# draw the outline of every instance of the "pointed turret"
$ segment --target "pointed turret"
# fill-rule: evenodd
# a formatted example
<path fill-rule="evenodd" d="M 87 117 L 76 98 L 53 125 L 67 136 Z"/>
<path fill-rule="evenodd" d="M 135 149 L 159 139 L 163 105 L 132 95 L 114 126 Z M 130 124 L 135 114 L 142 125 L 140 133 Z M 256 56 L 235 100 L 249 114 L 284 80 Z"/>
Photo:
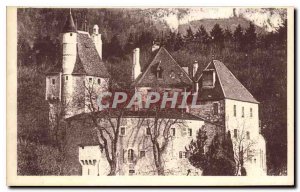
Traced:
<path fill-rule="evenodd" d="M 73 32 L 77 32 L 74 22 L 71 11 L 71 10 L 70 8 L 70 12 L 68 16 L 62 32 L 63 33 Z"/>

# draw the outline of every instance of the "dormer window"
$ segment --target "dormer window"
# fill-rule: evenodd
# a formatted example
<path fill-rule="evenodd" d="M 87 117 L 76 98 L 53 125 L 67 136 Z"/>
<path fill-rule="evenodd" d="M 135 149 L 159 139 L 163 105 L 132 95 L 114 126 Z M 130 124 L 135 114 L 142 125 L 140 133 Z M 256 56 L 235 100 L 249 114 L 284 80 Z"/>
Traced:
<path fill-rule="evenodd" d="M 213 88 L 215 85 L 215 71 L 213 70 L 205 70 L 204 72 L 203 70 L 202 83 L 202 87 L 205 88 Z"/>

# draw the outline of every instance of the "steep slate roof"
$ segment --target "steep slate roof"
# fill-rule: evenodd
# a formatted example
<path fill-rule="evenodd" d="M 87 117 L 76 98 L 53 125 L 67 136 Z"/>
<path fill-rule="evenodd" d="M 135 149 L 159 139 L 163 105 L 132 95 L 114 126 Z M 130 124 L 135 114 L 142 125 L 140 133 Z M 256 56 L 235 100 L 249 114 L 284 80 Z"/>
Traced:
<path fill-rule="evenodd" d="M 187 73 L 183 70 L 164 47 L 161 47 L 153 59 L 150 63 L 146 68 L 143 73 L 139 75 L 133 84 L 134 86 L 139 87 L 152 87 L 173 88 L 178 88 L 191 87 L 192 85 L 192 81 L 189 77 Z M 162 79 L 158 79 L 156 76 L 156 70 L 158 66 L 162 68 Z M 172 72 L 175 74 L 175 78 L 171 79 L 170 75 Z"/>
<path fill-rule="evenodd" d="M 250 102 L 255 103 L 259 103 L 253 96 L 240 82 L 223 63 L 217 60 L 213 60 L 213 61 L 209 63 L 206 69 L 215 69 L 216 73 L 216 81 L 215 88 L 213 89 L 199 89 L 199 97 L 203 99 L 207 98 L 208 94 L 211 94 L 211 97 L 216 97 L 232 99 L 242 101 Z M 202 74 L 200 77 L 200 81 L 202 81 Z"/>
<path fill-rule="evenodd" d="M 80 31 L 77 35 L 77 57 L 74 69 L 73 70 L 72 74 L 85 74 L 87 75 L 101 77 L 106 78 L 110 77 L 106 67 L 104 63 L 100 57 L 92 40 L 89 35 L 90 34 L 84 33 L 80 33 Z"/>
<path fill-rule="evenodd" d="M 81 75 L 95 76 L 105 78 L 109 78 L 109 74 L 106 67 L 104 63 L 100 57 L 93 42 L 88 33 L 77 32 L 77 53 L 75 65 L 72 74 Z M 48 74 L 53 74 L 57 73 L 62 72 L 62 57 L 59 65 L 55 66 L 46 73 Z"/>

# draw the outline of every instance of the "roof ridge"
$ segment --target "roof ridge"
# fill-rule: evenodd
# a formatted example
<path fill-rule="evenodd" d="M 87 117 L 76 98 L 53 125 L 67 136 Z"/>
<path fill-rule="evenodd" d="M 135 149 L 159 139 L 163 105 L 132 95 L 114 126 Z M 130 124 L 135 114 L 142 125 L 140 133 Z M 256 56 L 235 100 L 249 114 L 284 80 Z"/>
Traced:
<path fill-rule="evenodd" d="M 255 101 L 259 103 L 256 99 L 244 85 L 238 80 L 235 76 L 228 68 L 225 64 L 218 60 L 212 60 L 215 61 L 219 62 L 219 64 L 224 66 L 227 71 L 229 71 L 229 72 L 232 76 L 241 86 L 243 88 L 251 95 L 249 96 L 253 96 L 252 97 Z M 223 87 L 221 83 L 222 91 L 223 89 Z M 224 94 L 225 98 L 226 98 L 225 92 Z M 219 80 L 221 82 L 220 77 Z"/>
<path fill-rule="evenodd" d="M 219 74 L 217 69 L 215 65 L 215 62 L 213 62 L 217 60 L 212 60 L 212 62 L 214 66 L 215 70 L 217 74 L 217 77 L 220 83 L 221 88 L 225 99 L 226 97 L 226 96 L 222 83 L 221 79 L 219 78 Z"/>

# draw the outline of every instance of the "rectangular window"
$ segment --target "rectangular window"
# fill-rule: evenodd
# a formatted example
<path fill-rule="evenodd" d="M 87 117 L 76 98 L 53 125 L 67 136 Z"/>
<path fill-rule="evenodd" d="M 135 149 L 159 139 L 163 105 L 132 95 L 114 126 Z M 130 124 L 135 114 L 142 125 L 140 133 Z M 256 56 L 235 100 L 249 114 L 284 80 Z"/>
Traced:
<path fill-rule="evenodd" d="M 189 133 L 189 136 L 192 136 L 192 129 L 188 129 Z"/>
<path fill-rule="evenodd" d="M 129 170 L 129 175 L 131 176 L 135 174 L 135 170 Z"/>
<path fill-rule="evenodd" d="M 125 136 L 126 134 L 126 128 L 125 127 L 121 127 L 120 130 L 120 136 Z"/>
<path fill-rule="evenodd" d="M 250 110 L 250 117 L 253 117 L 253 111 L 251 107 Z"/>
<path fill-rule="evenodd" d="M 234 129 L 234 138 L 237 138 L 237 129 Z"/>
<path fill-rule="evenodd" d="M 250 137 L 250 132 L 248 131 L 247 130 L 246 135 L 246 136 L 249 141 Z"/>
<path fill-rule="evenodd" d="M 129 162 L 132 162 L 134 158 L 134 150 L 133 149 L 129 149 L 128 152 L 128 158 Z"/>
<path fill-rule="evenodd" d="M 218 115 L 219 114 L 219 110 L 218 107 L 219 109 L 218 103 L 213 103 L 213 113 L 214 115 Z"/>
<path fill-rule="evenodd" d="M 68 76 L 65 77 L 66 81 L 68 80 Z"/>
<path fill-rule="evenodd" d="M 234 105 L 234 110 L 233 108 L 234 112 L 234 117 L 236 117 L 236 105 Z"/>
<path fill-rule="evenodd" d="M 140 157 L 145 157 L 145 151 L 140 151 Z"/>
<path fill-rule="evenodd" d="M 55 82 L 55 79 L 52 79 L 52 83 L 54 86 Z"/>
<path fill-rule="evenodd" d="M 99 79 L 97 80 L 99 85 L 101 84 L 101 79 Z"/>
<path fill-rule="evenodd" d="M 242 107 L 242 115 L 243 119 L 245 115 L 244 112 L 244 107 Z"/>
<path fill-rule="evenodd" d="M 182 158 L 182 151 L 179 151 L 179 158 Z"/>
<path fill-rule="evenodd" d="M 146 135 L 151 135 L 151 131 L 150 128 L 146 128 Z"/>
<path fill-rule="evenodd" d="M 176 135 L 175 128 L 171 128 L 171 136 L 175 136 Z"/>
<path fill-rule="evenodd" d="M 89 78 L 89 82 L 91 83 L 92 82 L 92 78 Z"/>

